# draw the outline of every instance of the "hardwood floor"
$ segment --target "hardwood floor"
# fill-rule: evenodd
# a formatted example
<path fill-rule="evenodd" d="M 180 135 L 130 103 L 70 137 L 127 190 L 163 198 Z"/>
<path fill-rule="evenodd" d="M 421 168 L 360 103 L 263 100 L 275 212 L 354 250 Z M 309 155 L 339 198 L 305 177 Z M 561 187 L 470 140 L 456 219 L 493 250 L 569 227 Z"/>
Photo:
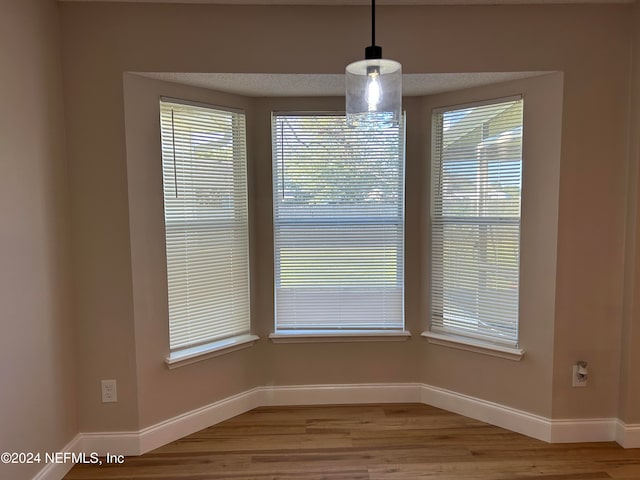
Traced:
<path fill-rule="evenodd" d="M 426 405 L 401 404 L 391 405 L 288 407 L 259 408 L 194 434 L 138 457 L 127 457 L 124 464 L 95 466 L 77 465 L 66 475 L 65 480 L 212 480 L 216 479 L 303 480 L 509 480 L 534 478 L 548 480 L 626 479 L 640 480 L 640 449 L 625 450 L 613 443 L 549 444 Z"/>

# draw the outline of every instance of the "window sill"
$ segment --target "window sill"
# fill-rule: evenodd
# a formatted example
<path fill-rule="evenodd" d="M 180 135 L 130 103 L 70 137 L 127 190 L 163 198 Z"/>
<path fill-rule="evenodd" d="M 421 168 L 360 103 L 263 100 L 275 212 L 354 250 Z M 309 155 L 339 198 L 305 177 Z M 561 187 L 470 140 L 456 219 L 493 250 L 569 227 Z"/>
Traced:
<path fill-rule="evenodd" d="M 296 331 L 283 331 L 270 334 L 269 337 L 273 343 L 335 343 L 358 342 L 381 342 L 385 341 L 396 342 L 406 341 L 411 337 L 411 333 L 407 331 L 388 331 L 373 330 L 369 331 L 347 331 L 325 332 L 315 331 L 304 333 Z"/>
<path fill-rule="evenodd" d="M 259 339 L 257 335 L 245 334 L 234 337 L 201 345 L 171 353 L 164 361 L 169 369 L 173 369 L 235 351 L 253 346 Z"/>
<path fill-rule="evenodd" d="M 462 350 L 503 358 L 516 361 L 520 361 L 523 357 L 525 352 L 521 349 L 505 347 L 485 343 L 477 342 L 467 339 L 439 334 L 428 331 L 424 331 L 421 336 L 426 338 L 429 343 Z"/>

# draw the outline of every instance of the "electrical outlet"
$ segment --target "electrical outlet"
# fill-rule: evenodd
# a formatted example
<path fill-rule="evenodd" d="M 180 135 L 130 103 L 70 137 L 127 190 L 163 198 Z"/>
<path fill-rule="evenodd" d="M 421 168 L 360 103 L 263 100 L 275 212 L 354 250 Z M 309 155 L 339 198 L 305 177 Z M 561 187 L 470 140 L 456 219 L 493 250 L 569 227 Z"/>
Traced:
<path fill-rule="evenodd" d="M 108 403 L 117 402 L 117 389 L 116 380 L 102 380 L 101 383 L 102 399 L 102 403 Z"/>
<path fill-rule="evenodd" d="M 579 372 L 579 365 L 573 365 L 572 382 L 572 387 L 586 387 L 587 385 L 587 376 L 585 375 L 581 375 Z"/>

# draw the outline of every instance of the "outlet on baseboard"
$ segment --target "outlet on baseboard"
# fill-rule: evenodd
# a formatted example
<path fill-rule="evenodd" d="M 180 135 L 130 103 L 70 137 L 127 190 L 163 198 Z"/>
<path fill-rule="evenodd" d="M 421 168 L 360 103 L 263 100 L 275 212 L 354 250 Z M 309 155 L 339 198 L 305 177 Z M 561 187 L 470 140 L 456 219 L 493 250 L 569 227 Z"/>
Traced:
<path fill-rule="evenodd" d="M 108 403 L 117 402 L 117 387 L 116 380 L 101 380 L 102 403 Z"/>

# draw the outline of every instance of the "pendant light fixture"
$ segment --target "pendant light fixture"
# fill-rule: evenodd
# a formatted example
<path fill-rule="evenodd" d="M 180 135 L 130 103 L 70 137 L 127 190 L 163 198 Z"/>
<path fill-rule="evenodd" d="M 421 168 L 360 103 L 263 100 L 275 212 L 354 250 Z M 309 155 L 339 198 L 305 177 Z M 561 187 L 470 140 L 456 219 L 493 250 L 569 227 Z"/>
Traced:
<path fill-rule="evenodd" d="M 400 63 L 392 60 L 382 59 L 382 48 L 375 45 L 375 0 L 371 1 L 372 35 L 372 45 L 365 48 L 365 59 L 349 64 L 346 68 L 346 122 L 349 127 L 378 128 L 386 128 L 398 125 L 401 117 L 402 101 L 402 72 Z"/>

